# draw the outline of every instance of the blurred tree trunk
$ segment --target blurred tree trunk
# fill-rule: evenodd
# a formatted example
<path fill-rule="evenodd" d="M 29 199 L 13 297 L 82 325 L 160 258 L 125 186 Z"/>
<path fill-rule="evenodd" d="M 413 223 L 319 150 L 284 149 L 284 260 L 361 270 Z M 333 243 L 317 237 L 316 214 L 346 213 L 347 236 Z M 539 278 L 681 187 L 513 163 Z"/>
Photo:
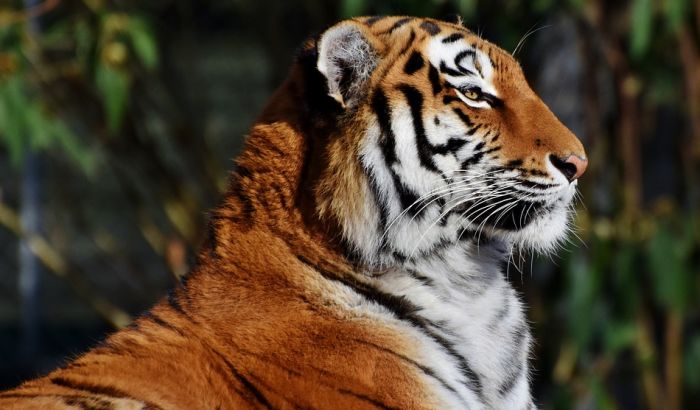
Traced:
<path fill-rule="evenodd" d="M 21 196 L 21 209 L 20 216 L 22 228 L 26 235 L 22 236 L 19 245 L 19 291 L 21 310 L 21 328 L 20 351 L 23 358 L 31 359 L 38 353 L 39 343 L 39 288 L 41 280 L 41 273 L 40 262 L 30 247 L 29 239 L 41 233 L 41 161 L 38 153 L 29 153 L 25 159 L 22 179 Z"/>
<path fill-rule="evenodd" d="M 35 254 L 31 251 L 29 239 L 41 233 L 41 158 L 38 152 L 29 152 L 25 157 L 23 168 L 21 187 L 21 206 L 20 217 L 22 230 L 27 234 L 20 238 L 19 249 L 19 278 L 18 282 L 21 311 L 21 322 L 20 353 L 26 363 L 36 363 L 34 359 L 39 349 L 39 290 L 41 279 L 41 272 L 40 263 Z M 39 22 L 36 17 L 30 17 L 27 23 L 27 30 L 30 37 L 36 36 L 40 30 Z M 37 6 L 40 1 L 34 0 L 24 0 L 24 6 L 27 11 Z"/>

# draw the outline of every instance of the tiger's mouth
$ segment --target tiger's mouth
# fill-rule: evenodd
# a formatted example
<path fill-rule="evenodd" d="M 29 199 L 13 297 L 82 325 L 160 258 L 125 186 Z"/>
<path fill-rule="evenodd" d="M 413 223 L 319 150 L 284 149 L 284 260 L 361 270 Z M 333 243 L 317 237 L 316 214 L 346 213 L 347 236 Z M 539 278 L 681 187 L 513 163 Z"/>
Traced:
<path fill-rule="evenodd" d="M 476 194 L 462 203 L 456 211 L 461 215 L 467 229 L 481 236 L 500 237 L 535 250 L 547 250 L 564 238 L 568 229 L 571 210 L 576 192 L 576 182 L 564 184 L 553 183 L 511 178 L 491 184 L 490 194 Z"/>

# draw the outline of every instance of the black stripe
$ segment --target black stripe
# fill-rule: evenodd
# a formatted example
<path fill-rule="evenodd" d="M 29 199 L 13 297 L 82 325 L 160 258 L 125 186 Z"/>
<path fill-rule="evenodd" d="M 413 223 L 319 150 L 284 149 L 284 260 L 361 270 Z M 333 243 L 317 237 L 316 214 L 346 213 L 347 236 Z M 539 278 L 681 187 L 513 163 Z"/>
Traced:
<path fill-rule="evenodd" d="M 471 128 L 475 125 L 474 124 L 471 120 L 467 114 L 466 114 L 461 110 L 457 108 L 452 109 L 465 124 L 467 127 Z"/>
<path fill-rule="evenodd" d="M 400 263 L 404 263 L 407 259 L 407 257 L 403 254 L 397 251 L 394 251 L 392 255 L 392 257 Z"/>
<path fill-rule="evenodd" d="M 522 166 L 523 164 L 523 160 L 521 159 L 515 159 L 507 162 L 505 166 L 507 168 L 517 168 Z"/>
<path fill-rule="evenodd" d="M 502 396 L 506 395 L 511 391 L 522 374 L 524 369 L 523 363 L 518 363 L 516 366 L 515 371 L 511 372 L 507 378 L 501 383 L 498 389 L 498 393 Z"/>
<path fill-rule="evenodd" d="M 468 130 L 467 129 L 466 135 L 471 136 L 475 134 L 479 129 L 481 129 L 483 124 L 478 124 Z"/>
<path fill-rule="evenodd" d="M 429 67 L 428 77 L 431 84 L 432 88 L 433 95 L 437 95 L 441 90 L 442 92 L 443 87 L 440 80 L 440 76 L 438 71 L 431 63 Z"/>
<path fill-rule="evenodd" d="M 366 24 L 371 27 L 371 26 L 380 21 L 386 18 L 388 16 L 372 16 L 365 20 L 365 24 Z"/>
<path fill-rule="evenodd" d="M 391 33 L 402 26 L 411 21 L 414 18 L 409 17 L 405 17 L 398 20 L 388 29 L 378 34 L 387 34 Z"/>
<path fill-rule="evenodd" d="M 456 153 L 460 149 L 468 142 L 466 139 L 456 138 L 450 138 L 447 143 L 439 145 L 432 146 L 432 150 L 434 153 L 444 155 L 450 153 Z"/>
<path fill-rule="evenodd" d="M 548 173 L 537 169 L 528 169 L 523 171 L 533 176 L 548 177 L 549 175 Z"/>
<path fill-rule="evenodd" d="M 141 399 L 132 396 L 124 391 L 111 386 L 105 386 L 92 383 L 73 380 L 62 377 L 53 377 L 48 380 L 55 385 L 89 393 L 97 395 L 123 399 L 129 399 L 138 402 L 155 409 L 159 409 L 160 407 Z"/>
<path fill-rule="evenodd" d="M 414 51 L 409 58 L 404 67 L 404 73 L 408 75 L 412 75 L 424 67 L 425 63 L 423 58 L 418 51 Z"/>
<path fill-rule="evenodd" d="M 458 236 L 460 239 L 460 241 L 472 241 L 478 237 L 478 235 L 484 236 L 484 234 L 469 228 L 465 228 L 460 231 Z"/>
<path fill-rule="evenodd" d="M 502 149 L 502 146 L 495 146 L 497 147 L 493 147 L 487 150 L 483 151 L 484 154 L 488 154 L 499 151 Z M 494 158 L 498 156 L 496 155 L 494 155 Z"/>
<path fill-rule="evenodd" d="M 412 269 L 407 269 L 406 272 L 413 278 L 417 280 L 425 285 L 429 287 L 431 287 L 435 284 L 431 278 L 427 277 L 420 273 Z"/>
<path fill-rule="evenodd" d="M 464 104 L 462 100 L 455 96 L 453 95 L 447 94 L 443 96 L 443 104 L 448 105 L 454 102 L 457 102 L 461 104 Z"/>
<path fill-rule="evenodd" d="M 268 391 L 281 398 L 290 405 L 293 409 L 297 409 L 301 410 L 305 408 L 301 406 L 301 405 L 297 403 L 292 401 L 293 400 L 289 398 L 283 394 L 289 392 L 282 392 L 278 389 L 273 388 L 267 383 L 263 380 L 253 374 L 250 374 L 249 377 L 254 380 L 257 384 L 261 386 Z M 284 389 L 284 386 L 281 388 Z"/>
<path fill-rule="evenodd" d="M 162 319 L 162 318 L 154 313 L 149 311 L 143 314 L 142 317 L 149 320 L 155 324 L 159 326 L 170 330 L 180 335 L 181 336 L 185 336 L 185 333 L 180 329 Z"/>
<path fill-rule="evenodd" d="M 377 89 L 372 96 L 371 107 L 377 117 L 381 132 L 379 146 L 388 169 L 390 173 L 393 173 L 391 166 L 397 161 L 395 149 L 395 140 L 390 123 L 390 113 L 387 97 L 381 89 Z M 375 173 L 363 166 L 363 168 L 368 178 L 370 189 L 373 194 L 375 202 L 379 208 L 380 216 L 380 225 L 378 228 L 383 232 L 387 225 L 389 212 L 388 205 L 382 200 L 381 189 L 373 175 Z M 386 242 L 384 239 L 380 247 L 385 248 Z"/>
<path fill-rule="evenodd" d="M 544 190 L 551 188 L 558 186 L 554 184 L 550 184 L 540 183 L 536 182 L 527 180 L 519 180 L 518 182 L 522 185 L 529 188 L 538 188 Z"/>
<path fill-rule="evenodd" d="M 463 66 L 461 63 L 464 58 L 471 55 L 473 61 L 475 60 L 476 54 L 474 50 L 468 49 L 469 50 L 464 50 L 458 53 L 455 57 L 454 61 L 455 65 L 459 70 L 461 72 L 468 75 L 476 75 L 475 72 Z M 476 65 L 474 65 L 476 69 L 480 71 Z"/>
<path fill-rule="evenodd" d="M 480 152 L 476 153 L 471 157 L 463 161 L 460 167 L 461 170 L 467 170 L 470 166 L 478 164 L 483 158 L 484 154 L 483 152 Z"/>
<path fill-rule="evenodd" d="M 451 342 L 434 332 L 429 326 L 435 325 L 416 313 L 421 309 L 404 297 L 386 293 L 356 279 L 327 271 L 315 265 L 302 256 L 297 254 L 298 259 L 318 272 L 325 278 L 329 280 L 339 282 L 351 288 L 360 295 L 372 302 L 377 303 L 393 313 L 398 319 L 406 321 L 415 327 L 443 348 L 445 352 L 455 360 L 459 369 L 466 380 L 466 385 L 476 393 L 478 397 L 483 397 L 482 384 L 479 377 L 463 356 L 458 353 Z"/>
<path fill-rule="evenodd" d="M 241 181 L 235 181 L 234 186 L 231 191 L 233 196 L 239 201 L 242 207 L 242 214 L 244 214 L 240 216 L 240 221 L 249 221 L 253 219 L 253 215 L 255 212 L 255 208 L 252 200 L 244 190 L 243 186 Z"/>
<path fill-rule="evenodd" d="M 441 251 L 455 244 L 451 239 L 446 238 L 442 238 L 435 242 L 427 249 L 420 250 L 417 254 L 414 252 L 411 256 L 411 260 L 415 260 L 429 257 L 436 254 Z M 443 202 L 440 206 L 444 206 Z"/>
<path fill-rule="evenodd" d="M 515 364 L 515 368 L 503 382 L 499 386 L 498 391 L 501 396 L 504 396 L 511 391 L 523 373 L 525 368 L 519 356 L 523 353 L 521 349 L 524 347 L 522 343 L 527 335 L 527 328 L 523 322 L 516 329 L 514 333 L 514 339 L 510 345 L 514 347 L 512 359 Z"/>
<path fill-rule="evenodd" d="M 468 56 L 469 56 L 473 59 L 472 60 L 476 59 L 476 51 L 473 49 L 469 49 L 459 52 L 455 57 L 455 65 L 460 65 L 461 61 Z"/>
<path fill-rule="evenodd" d="M 385 161 L 390 168 L 397 160 L 395 149 L 395 140 L 391 126 L 391 116 L 388 99 L 382 89 L 377 89 L 374 93 L 371 104 L 372 109 L 377 117 L 381 132 L 381 135 L 379 144 L 385 160 Z"/>
<path fill-rule="evenodd" d="M 402 84 L 397 87 L 405 96 L 411 111 L 417 147 L 418 155 L 422 166 L 431 171 L 435 172 L 439 172 L 432 158 L 432 146 L 428 140 L 426 135 L 422 117 L 423 101 L 423 94 L 416 88 L 406 84 Z"/>
<path fill-rule="evenodd" d="M 442 40 L 442 43 L 447 44 L 455 42 L 463 38 L 465 36 L 461 33 L 454 33 L 446 37 Z"/>
<path fill-rule="evenodd" d="M 395 136 L 391 127 L 391 116 L 388 99 L 382 90 L 378 88 L 373 95 L 371 106 L 377 116 L 381 134 L 379 145 L 385 161 L 387 169 L 390 173 L 397 193 L 400 201 L 404 209 L 409 209 L 409 214 L 411 217 L 416 216 L 420 206 L 412 206 L 420 197 L 407 186 L 403 182 L 393 169 L 393 165 L 399 161 L 396 155 L 395 146 Z M 384 206 L 382 220 L 385 228 L 388 218 L 388 208 Z M 376 199 L 380 201 L 381 196 L 376 194 Z M 371 174 L 369 174 L 372 182 Z"/>
<path fill-rule="evenodd" d="M 425 211 L 424 207 L 422 205 L 422 201 L 419 202 L 419 196 L 409 187 L 405 184 L 395 172 L 391 171 L 392 178 L 400 200 L 403 209 L 406 210 L 409 217 L 417 217 Z"/>
<path fill-rule="evenodd" d="M 362 166 L 363 170 L 368 177 L 369 188 L 373 196 L 374 202 L 379 209 L 379 225 L 377 229 L 382 232 L 385 230 L 388 222 L 389 209 L 387 204 L 382 200 L 381 189 L 373 175 L 373 171 L 366 168 L 364 161 Z M 382 250 L 386 249 L 386 238 L 382 237 L 382 243 L 379 245 Z"/>
<path fill-rule="evenodd" d="M 454 77 L 459 77 L 464 76 L 464 73 L 460 71 L 449 68 L 444 61 L 441 61 L 439 69 L 440 69 L 440 72 L 447 74 Z"/>
<path fill-rule="evenodd" d="M 104 400 L 90 396 L 83 396 L 72 394 L 51 394 L 19 393 L 0 393 L 0 399 L 24 399 L 47 398 L 62 399 L 66 404 L 92 410 L 109 408 L 110 403 Z M 143 405 L 141 409 L 148 410 L 159 410 L 161 408 L 151 403 L 145 402 L 141 400 L 134 400 Z M 93 400 L 93 403 L 86 403 L 85 400 Z M 95 407 L 94 404 L 102 405 L 99 407 Z M 69 400 L 72 404 L 68 404 Z M 123 398 L 128 400 L 130 398 Z"/>
<path fill-rule="evenodd" d="M 179 299 L 178 294 L 177 296 L 178 289 L 173 289 L 168 292 L 166 300 L 168 304 L 172 309 L 181 314 L 187 316 L 187 315 L 182 306 Z"/>
<path fill-rule="evenodd" d="M 441 30 L 439 26 L 436 24 L 432 22 L 428 21 L 425 21 L 420 24 L 420 28 L 421 28 L 433 36 L 439 34 Z"/>
<path fill-rule="evenodd" d="M 268 409 L 273 409 L 273 407 L 266 398 L 263 394 L 253 383 L 240 373 L 230 361 L 222 354 L 217 351 L 212 349 L 211 351 L 218 356 L 221 361 L 226 365 L 233 376 L 246 388 L 248 392 L 252 394 L 256 401 Z"/>
<path fill-rule="evenodd" d="M 414 366 L 422 371 L 426 375 L 435 379 L 444 387 L 448 390 L 456 393 L 456 390 L 445 381 L 436 375 L 433 369 L 423 365 L 412 359 L 406 356 L 396 352 L 386 347 L 367 341 L 359 339 L 354 339 L 352 340 L 358 343 L 363 344 L 392 355 Z"/>

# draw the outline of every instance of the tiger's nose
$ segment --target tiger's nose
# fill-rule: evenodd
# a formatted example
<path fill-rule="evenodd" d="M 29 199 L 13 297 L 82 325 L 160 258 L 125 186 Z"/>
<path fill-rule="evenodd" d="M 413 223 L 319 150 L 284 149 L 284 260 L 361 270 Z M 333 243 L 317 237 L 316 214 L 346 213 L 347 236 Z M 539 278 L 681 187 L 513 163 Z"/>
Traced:
<path fill-rule="evenodd" d="M 555 167 L 566 177 L 570 183 L 580 177 L 585 171 L 588 164 L 588 160 L 577 155 L 573 154 L 565 158 L 559 158 L 554 155 L 550 155 L 550 160 Z"/>

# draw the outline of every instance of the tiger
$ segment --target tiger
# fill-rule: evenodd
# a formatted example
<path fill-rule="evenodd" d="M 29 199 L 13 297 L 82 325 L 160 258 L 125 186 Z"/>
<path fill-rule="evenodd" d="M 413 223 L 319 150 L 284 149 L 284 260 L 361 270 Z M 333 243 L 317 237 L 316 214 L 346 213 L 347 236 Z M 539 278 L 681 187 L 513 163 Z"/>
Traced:
<path fill-rule="evenodd" d="M 206 236 L 192 270 L 155 307 L 65 366 L 0 395 L 1 409 L 536 409 L 530 386 L 530 359 L 532 338 L 519 294 L 508 281 L 507 271 L 514 248 L 551 253 L 564 241 L 570 227 L 577 182 L 589 163 L 582 144 L 531 89 L 513 56 L 458 23 L 427 18 L 376 16 L 343 20 L 303 43 L 284 83 L 277 89 L 250 130 L 219 206 L 210 213 Z"/>

